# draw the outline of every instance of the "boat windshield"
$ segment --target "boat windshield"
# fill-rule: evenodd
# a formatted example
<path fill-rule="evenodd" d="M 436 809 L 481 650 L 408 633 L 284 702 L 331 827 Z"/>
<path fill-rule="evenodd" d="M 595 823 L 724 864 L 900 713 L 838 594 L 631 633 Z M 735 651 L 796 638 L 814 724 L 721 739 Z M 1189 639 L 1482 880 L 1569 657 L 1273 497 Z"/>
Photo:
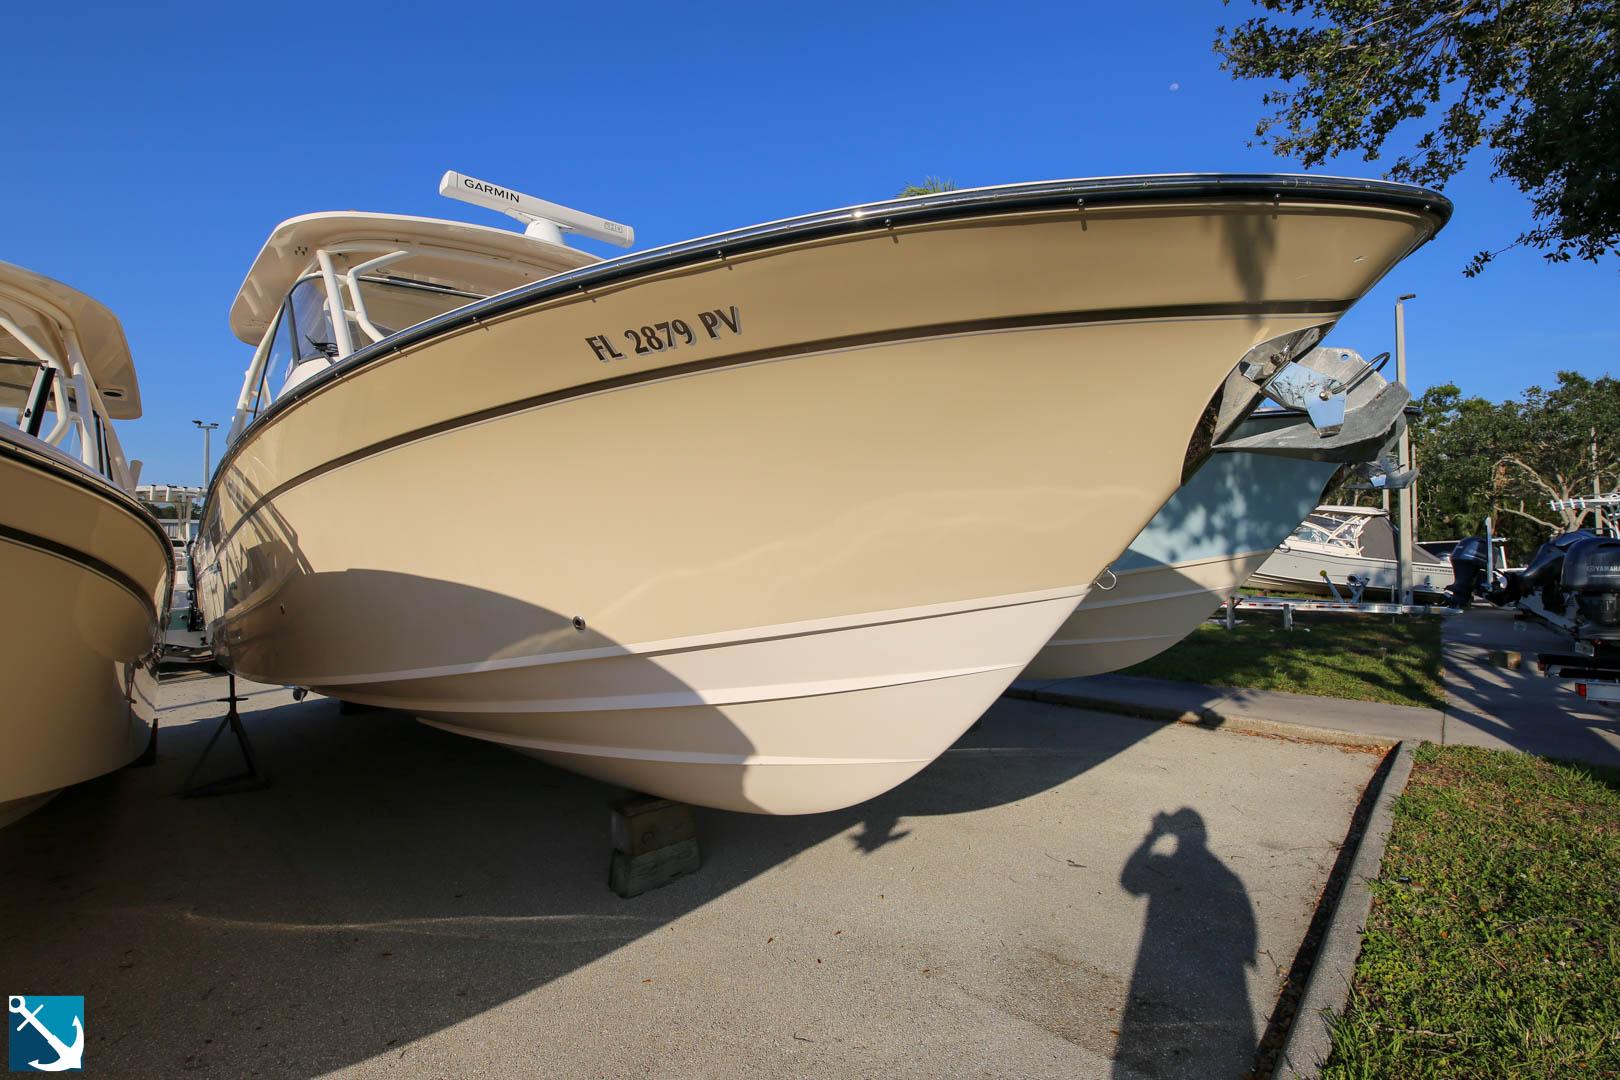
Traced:
<path fill-rule="evenodd" d="M 78 415 L 78 395 L 70 385 L 61 388 L 58 372 L 31 358 L 0 356 L 0 421 L 43 439 L 72 457 L 84 458 L 81 425 L 72 422 Z"/>
<path fill-rule="evenodd" d="M 1299 525 L 1294 531 L 1293 538 L 1302 541 L 1321 544 L 1330 544 L 1335 542 L 1336 538 L 1331 532 L 1314 524 L 1307 523 Z"/>
<path fill-rule="evenodd" d="M 1357 553 L 1361 545 L 1363 532 L 1371 519 L 1365 516 L 1319 510 L 1294 530 L 1292 539 L 1304 542 L 1341 548 Z"/>
<path fill-rule="evenodd" d="M 21 426 L 21 411 L 24 407 L 41 365 L 32 359 L 0 356 L 0 406 L 4 410 L 0 415 L 6 422 Z"/>
<path fill-rule="evenodd" d="M 456 290 L 403 278 L 387 277 L 361 277 L 361 291 L 373 330 L 385 337 L 483 298 L 481 294 Z M 356 342 L 363 342 L 367 338 L 356 336 Z"/>
<path fill-rule="evenodd" d="M 252 410 L 255 415 L 273 399 L 336 361 L 341 353 L 328 307 L 324 281 L 319 275 L 309 275 L 295 285 L 282 305 Z M 363 316 L 352 308 L 346 308 L 349 339 L 357 348 L 386 337 L 482 298 L 476 294 L 402 278 L 375 276 L 359 278 Z"/>

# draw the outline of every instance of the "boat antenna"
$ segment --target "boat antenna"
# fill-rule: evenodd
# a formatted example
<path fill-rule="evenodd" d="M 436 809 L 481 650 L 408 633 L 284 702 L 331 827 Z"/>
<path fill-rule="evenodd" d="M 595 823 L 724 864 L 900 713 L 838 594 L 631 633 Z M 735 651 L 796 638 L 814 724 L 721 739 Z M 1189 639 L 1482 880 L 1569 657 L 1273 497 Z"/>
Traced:
<path fill-rule="evenodd" d="M 634 230 L 629 226 L 585 213 L 453 171 L 445 171 L 439 185 L 439 193 L 444 196 L 499 211 L 525 224 L 525 235 L 535 239 L 561 245 L 564 232 L 571 232 L 628 249 L 634 243 Z"/>

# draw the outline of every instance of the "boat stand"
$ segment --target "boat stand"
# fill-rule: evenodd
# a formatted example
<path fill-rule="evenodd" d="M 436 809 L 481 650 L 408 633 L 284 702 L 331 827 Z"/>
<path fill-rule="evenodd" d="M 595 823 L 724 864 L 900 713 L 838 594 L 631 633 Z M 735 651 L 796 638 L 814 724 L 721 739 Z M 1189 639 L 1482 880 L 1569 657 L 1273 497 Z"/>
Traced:
<path fill-rule="evenodd" d="M 667 884 L 684 874 L 698 871 L 701 861 L 691 805 L 633 793 L 612 806 L 611 830 L 614 851 L 611 858 L 609 880 L 610 887 L 621 897 L 630 898 Z"/>
<path fill-rule="evenodd" d="M 178 793 L 183 798 L 216 796 L 263 789 L 270 785 L 270 779 L 259 767 L 249 738 L 239 714 L 234 674 L 228 674 L 229 697 L 219 700 L 227 704 L 228 708 L 205 747 L 197 759 Z M 232 731 L 240 749 L 246 767 L 243 771 L 205 783 L 197 783 L 196 779 L 214 747 L 228 727 Z"/>
<path fill-rule="evenodd" d="M 149 767 L 156 763 L 157 755 L 159 720 L 155 714 L 150 727 L 149 739 L 146 746 L 140 755 L 130 763 L 132 768 Z"/>
<path fill-rule="evenodd" d="M 139 756 L 130 763 L 131 768 L 149 767 L 155 765 L 157 756 L 160 714 L 154 704 L 147 744 Z M 126 701 L 133 713 L 135 706 L 136 682 L 136 669 L 132 667 L 126 676 Z M 151 662 L 151 671 L 156 679 L 161 659 L 161 649 Z"/>

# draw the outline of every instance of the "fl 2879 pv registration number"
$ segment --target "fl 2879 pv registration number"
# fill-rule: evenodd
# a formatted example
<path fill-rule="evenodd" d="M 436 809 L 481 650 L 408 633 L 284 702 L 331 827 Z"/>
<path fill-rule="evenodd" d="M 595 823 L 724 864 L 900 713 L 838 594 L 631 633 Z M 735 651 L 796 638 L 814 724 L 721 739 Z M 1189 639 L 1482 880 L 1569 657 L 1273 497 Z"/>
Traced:
<path fill-rule="evenodd" d="M 734 305 L 727 308 L 719 308 L 700 312 L 695 316 L 696 328 L 687 319 L 677 318 L 623 330 L 619 335 L 608 334 L 588 336 L 585 340 L 598 360 L 605 363 L 626 358 L 626 354 L 615 347 L 615 339 L 622 340 L 625 348 L 633 349 L 634 354 L 643 355 L 660 352 L 740 333 L 740 309 Z"/>

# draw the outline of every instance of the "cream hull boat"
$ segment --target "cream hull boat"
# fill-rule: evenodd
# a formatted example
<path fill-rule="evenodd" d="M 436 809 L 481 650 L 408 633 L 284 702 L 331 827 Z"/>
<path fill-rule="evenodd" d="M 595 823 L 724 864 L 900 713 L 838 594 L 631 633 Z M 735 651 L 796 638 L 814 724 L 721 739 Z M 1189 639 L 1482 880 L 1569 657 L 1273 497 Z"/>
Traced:
<path fill-rule="evenodd" d="M 1218 447 L 1142 530 L 1024 672 L 1030 678 L 1078 678 L 1119 670 L 1150 659 L 1183 639 L 1244 584 L 1313 509 L 1342 466 L 1354 464 L 1369 476 L 1381 472 L 1390 480 L 1384 460 L 1404 425 L 1403 411 L 1410 397 L 1405 387 L 1389 384 L 1352 349 L 1318 348 L 1299 360 L 1302 369 L 1335 381 L 1344 415 L 1311 417 L 1288 409 L 1257 413 L 1216 440 Z M 1321 386 L 1303 396 L 1310 401 Z"/>
<path fill-rule="evenodd" d="M 1178 487 L 1190 434 L 1232 366 L 1257 344 L 1329 323 L 1444 221 L 1444 201 L 1408 188 L 1189 177 L 993 189 L 821 215 L 615 260 L 490 298 L 364 348 L 279 400 L 236 439 L 214 479 L 200 544 L 201 597 L 216 655 L 235 672 L 412 713 L 443 729 L 500 743 L 595 777 L 692 803 L 773 814 L 824 811 L 861 801 L 900 783 L 949 747 L 1046 642 L 1104 567 Z M 707 311 L 727 325 L 679 348 L 636 354 L 621 331 L 679 317 L 696 327 Z M 446 507 L 480 507 L 475 534 Z"/>
<path fill-rule="evenodd" d="M 10 605 L 0 720 L 0 826 L 22 816 L 65 787 L 127 765 L 146 746 L 153 716 L 151 694 L 159 624 L 170 576 L 167 538 L 131 497 L 75 461 L 0 426 L 0 576 Z"/>
<path fill-rule="evenodd" d="M 1217 453 L 1161 510 L 1102 579 L 1112 587 L 1093 589 L 1026 669 L 1026 678 L 1077 678 L 1120 670 L 1154 657 L 1186 637 L 1245 582 L 1316 505 L 1339 465 L 1250 453 Z"/>

